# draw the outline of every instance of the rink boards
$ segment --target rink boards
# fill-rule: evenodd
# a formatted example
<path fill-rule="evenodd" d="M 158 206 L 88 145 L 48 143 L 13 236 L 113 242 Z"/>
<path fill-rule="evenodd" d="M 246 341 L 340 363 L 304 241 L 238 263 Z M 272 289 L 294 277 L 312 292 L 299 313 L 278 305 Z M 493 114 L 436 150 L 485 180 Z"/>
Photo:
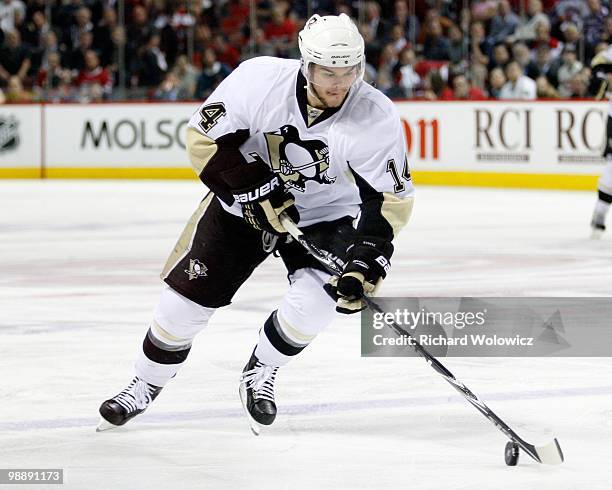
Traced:
<path fill-rule="evenodd" d="M 405 101 L 396 103 L 402 122 L 413 176 L 416 183 L 428 184 L 567 189 L 594 189 L 603 165 L 601 154 L 604 146 L 607 103 L 589 101 L 487 102 L 426 102 Z M 193 103 L 112 103 L 108 104 L 51 104 L 5 105 L 0 108 L 0 178 L 113 178 L 190 179 L 195 177 L 189 165 L 184 146 L 187 121 L 198 105 Z"/>

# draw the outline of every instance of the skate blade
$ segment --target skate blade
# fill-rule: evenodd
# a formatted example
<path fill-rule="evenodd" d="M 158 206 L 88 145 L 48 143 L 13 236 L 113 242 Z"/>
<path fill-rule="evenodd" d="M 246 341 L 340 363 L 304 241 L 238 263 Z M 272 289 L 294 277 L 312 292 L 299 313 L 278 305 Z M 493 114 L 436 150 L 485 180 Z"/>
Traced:
<path fill-rule="evenodd" d="M 599 240 L 602 238 L 604 231 L 600 229 L 597 229 L 593 228 L 591 234 L 590 238 L 593 240 Z"/>
<path fill-rule="evenodd" d="M 96 432 L 103 432 L 105 431 L 114 429 L 119 427 L 119 426 L 112 424 L 104 419 L 105 418 L 100 418 L 100 420 L 97 427 L 96 428 Z"/>
<path fill-rule="evenodd" d="M 248 411 L 246 403 L 247 396 L 246 395 L 246 389 L 243 384 L 241 384 L 239 390 L 240 399 L 246 416 L 248 420 L 250 429 L 254 436 L 259 436 L 261 431 L 262 425 L 257 422 L 251 415 Z"/>

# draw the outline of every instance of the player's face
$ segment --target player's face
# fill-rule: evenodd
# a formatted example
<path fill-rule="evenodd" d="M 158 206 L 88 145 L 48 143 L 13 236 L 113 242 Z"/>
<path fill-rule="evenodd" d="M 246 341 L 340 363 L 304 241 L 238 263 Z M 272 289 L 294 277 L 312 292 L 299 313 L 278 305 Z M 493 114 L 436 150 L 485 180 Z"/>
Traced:
<path fill-rule="evenodd" d="M 311 70 L 310 82 L 314 87 L 317 97 L 326 107 L 333 108 L 341 105 L 349 90 L 352 85 L 359 76 L 359 66 L 354 66 L 346 68 L 331 68 L 313 64 Z"/>

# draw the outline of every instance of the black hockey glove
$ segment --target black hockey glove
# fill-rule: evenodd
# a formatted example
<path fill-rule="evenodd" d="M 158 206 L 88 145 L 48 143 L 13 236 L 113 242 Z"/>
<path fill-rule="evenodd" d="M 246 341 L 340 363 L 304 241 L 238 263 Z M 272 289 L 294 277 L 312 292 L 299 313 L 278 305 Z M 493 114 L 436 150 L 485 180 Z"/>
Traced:
<path fill-rule="evenodd" d="M 244 218 L 250 225 L 256 229 L 265 231 L 279 235 L 286 234 L 287 232 L 280 222 L 279 217 L 282 212 L 286 213 L 296 224 L 299 220 L 299 214 L 294 204 L 295 201 L 293 195 L 284 188 L 284 184 L 279 176 L 273 173 L 269 177 L 255 185 L 238 191 L 234 191 L 233 196 L 235 200 L 241 204 Z"/>
<path fill-rule="evenodd" d="M 389 241 L 374 237 L 358 237 L 355 242 L 347 249 L 346 264 L 340 277 L 333 276 L 324 287 L 327 293 L 337 302 L 336 309 L 339 313 L 350 314 L 363 310 L 366 306 L 363 300 L 364 295 L 374 295 L 390 268 L 390 261 L 393 251 L 393 245 Z"/>

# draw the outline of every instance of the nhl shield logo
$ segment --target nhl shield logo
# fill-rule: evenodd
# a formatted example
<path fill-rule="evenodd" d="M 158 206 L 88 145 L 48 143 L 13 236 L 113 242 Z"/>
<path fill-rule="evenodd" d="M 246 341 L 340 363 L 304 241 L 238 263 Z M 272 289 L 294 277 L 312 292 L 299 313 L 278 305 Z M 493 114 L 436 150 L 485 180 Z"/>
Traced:
<path fill-rule="evenodd" d="M 6 117 L 0 116 L 0 154 L 10 150 L 14 150 L 18 147 L 20 139 L 18 129 L 19 124 L 15 116 L 10 116 Z"/>
<path fill-rule="evenodd" d="M 190 281 L 198 278 L 207 276 L 206 271 L 209 269 L 197 259 L 190 259 L 189 268 L 183 271 L 188 274 Z"/>

